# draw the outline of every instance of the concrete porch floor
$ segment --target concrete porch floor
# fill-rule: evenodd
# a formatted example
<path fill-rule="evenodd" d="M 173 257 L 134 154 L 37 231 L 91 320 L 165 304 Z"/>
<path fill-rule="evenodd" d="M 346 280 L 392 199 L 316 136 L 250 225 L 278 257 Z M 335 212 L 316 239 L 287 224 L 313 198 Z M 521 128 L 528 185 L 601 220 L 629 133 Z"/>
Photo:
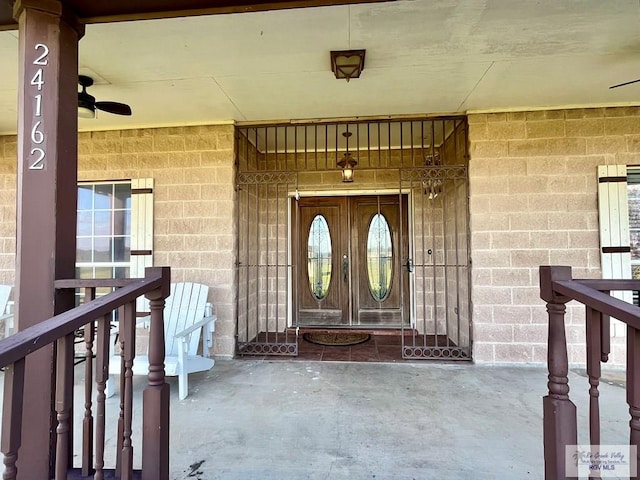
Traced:
<path fill-rule="evenodd" d="M 240 359 L 236 360 L 218 360 L 212 371 L 190 375 L 190 395 L 181 402 L 177 396 L 177 379 L 171 377 L 171 478 L 175 480 L 297 480 L 374 479 L 378 480 L 479 479 L 543 479 L 542 430 L 542 397 L 546 392 L 546 370 L 542 367 L 423 363 L 355 363 Z M 628 443 L 628 409 L 620 371 L 604 375 L 600 391 L 603 444 Z M 570 373 L 571 397 L 578 407 L 580 443 L 587 443 L 588 380 L 577 370 Z M 144 377 L 135 377 L 136 399 L 145 382 Z M 108 400 L 108 408 L 116 410 L 118 399 L 114 397 Z M 133 438 L 139 440 L 139 424 Z M 135 414 L 140 419 L 138 404 Z"/>

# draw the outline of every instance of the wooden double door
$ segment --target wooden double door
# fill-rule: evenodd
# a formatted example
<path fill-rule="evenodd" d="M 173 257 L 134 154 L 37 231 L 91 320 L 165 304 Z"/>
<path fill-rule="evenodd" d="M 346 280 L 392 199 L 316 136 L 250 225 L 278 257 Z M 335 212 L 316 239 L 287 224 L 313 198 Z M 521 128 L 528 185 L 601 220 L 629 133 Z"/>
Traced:
<path fill-rule="evenodd" d="M 340 197 L 306 197 L 298 200 L 295 241 L 297 248 L 297 269 L 295 290 L 296 320 L 299 326 L 351 327 L 398 327 L 409 322 L 409 246 L 407 224 L 407 196 L 395 194 Z"/>

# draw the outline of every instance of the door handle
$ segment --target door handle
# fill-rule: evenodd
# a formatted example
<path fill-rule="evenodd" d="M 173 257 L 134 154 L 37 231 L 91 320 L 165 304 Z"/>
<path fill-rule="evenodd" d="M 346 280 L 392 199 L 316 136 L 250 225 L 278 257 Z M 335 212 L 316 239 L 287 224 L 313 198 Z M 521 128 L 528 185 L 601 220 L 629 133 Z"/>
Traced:
<path fill-rule="evenodd" d="M 346 283 L 348 281 L 348 277 L 349 263 L 348 257 L 345 253 L 343 256 L 342 266 L 343 272 L 343 279 Z"/>
<path fill-rule="evenodd" d="M 413 260 L 410 258 L 408 258 L 406 262 L 406 267 L 409 273 L 414 271 L 414 267 Z"/>

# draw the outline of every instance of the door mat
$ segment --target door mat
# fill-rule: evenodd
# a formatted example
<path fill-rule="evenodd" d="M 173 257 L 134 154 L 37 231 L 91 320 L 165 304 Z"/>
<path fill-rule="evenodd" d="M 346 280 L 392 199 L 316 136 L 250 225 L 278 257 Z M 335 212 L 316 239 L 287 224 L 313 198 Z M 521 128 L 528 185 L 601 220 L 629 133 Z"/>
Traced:
<path fill-rule="evenodd" d="M 303 339 L 312 343 L 327 346 L 348 346 L 360 344 L 366 342 L 371 338 L 370 334 L 363 333 L 343 332 L 332 333 L 326 332 L 309 332 L 303 334 Z"/>

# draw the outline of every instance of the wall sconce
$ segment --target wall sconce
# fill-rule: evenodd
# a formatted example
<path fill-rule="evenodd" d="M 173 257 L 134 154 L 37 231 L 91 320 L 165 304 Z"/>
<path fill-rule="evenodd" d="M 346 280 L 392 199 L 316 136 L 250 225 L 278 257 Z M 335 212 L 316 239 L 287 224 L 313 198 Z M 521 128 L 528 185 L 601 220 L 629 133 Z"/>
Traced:
<path fill-rule="evenodd" d="M 358 78 L 364 68 L 365 49 L 359 50 L 331 51 L 331 67 L 336 79 L 346 79 L 347 83 L 352 78 Z"/>
<path fill-rule="evenodd" d="M 348 130 L 342 133 L 346 140 L 346 150 L 341 160 L 337 162 L 337 166 L 342 169 L 342 182 L 347 183 L 353 182 L 354 172 L 354 167 L 358 164 L 357 160 L 353 158 L 351 154 L 348 150 L 348 139 L 352 134 Z"/>
<path fill-rule="evenodd" d="M 425 195 L 427 195 L 429 200 L 434 200 L 442 191 L 442 180 L 438 178 L 434 179 L 423 180 L 423 186 Z"/>
<path fill-rule="evenodd" d="M 424 162 L 425 166 L 440 166 L 441 164 L 440 153 L 436 151 L 435 154 L 426 154 L 425 156 L 425 160 Z"/>
<path fill-rule="evenodd" d="M 430 178 L 423 180 L 423 185 L 424 193 L 428 196 L 429 200 L 433 200 L 442 192 L 443 182 L 441 178 L 442 171 L 439 169 L 434 169 L 427 172 Z M 441 167 L 441 160 L 439 152 L 436 151 L 432 154 L 425 155 L 424 167 Z"/>

